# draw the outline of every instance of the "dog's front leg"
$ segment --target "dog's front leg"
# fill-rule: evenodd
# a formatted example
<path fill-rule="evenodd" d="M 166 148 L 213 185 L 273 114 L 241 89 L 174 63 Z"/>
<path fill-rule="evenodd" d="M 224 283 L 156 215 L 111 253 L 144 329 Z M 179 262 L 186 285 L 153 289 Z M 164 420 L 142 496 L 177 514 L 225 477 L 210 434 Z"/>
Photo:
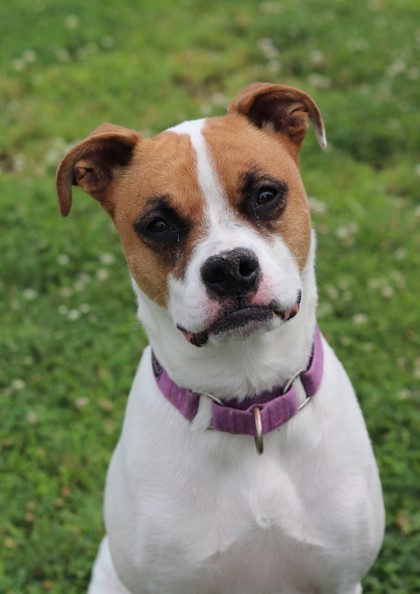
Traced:
<path fill-rule="evenodd" d="M 130 594 L 130 592 L 121 584 L 114 567 L 111 556 L 107 537 L 104 537 L 100 546 L 93 568 L 91 581 L 88 590 L 88 594 Z"/>

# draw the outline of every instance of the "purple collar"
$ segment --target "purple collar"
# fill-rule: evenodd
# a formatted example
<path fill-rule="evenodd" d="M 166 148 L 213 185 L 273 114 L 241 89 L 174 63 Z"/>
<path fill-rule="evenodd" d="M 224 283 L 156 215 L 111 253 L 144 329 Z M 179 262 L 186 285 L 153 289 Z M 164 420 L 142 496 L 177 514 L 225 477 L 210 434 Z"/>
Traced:
<path fill-rule="evenodd" d="M 307 370 L 298 373 L 285 387 L 276 387 L 238 403 L 234 398 L 222 402 L 212 401 L 212 418 L 210 428 L 228 433 L 254 436 L 256 440 L 258 453 L 262 453 L 262 436 L 278 428 L 296 415 L 299 410 L 305 406 L 316 393 L 321 383 L 323 372 L 323 351 L 321 334 L 316 324 L 312 354 Z M 163 395 L 187 420 L 192 421 L 197 414 L 201 395 L 179 386 L 173 382 L 167 373 L 161 366 L 152 350 L 152 358 L 153 370 L 157 384 Z M 306 393 L 306 398 L 300 405 L 294 381 L 299 377 Z"/>

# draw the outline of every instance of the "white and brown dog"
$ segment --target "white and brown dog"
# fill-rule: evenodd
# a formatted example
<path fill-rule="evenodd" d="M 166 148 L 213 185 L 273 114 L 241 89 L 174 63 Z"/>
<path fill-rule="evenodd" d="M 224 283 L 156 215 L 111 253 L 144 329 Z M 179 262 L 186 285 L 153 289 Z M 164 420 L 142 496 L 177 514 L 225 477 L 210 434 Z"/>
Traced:
<path fill-rule="evenodd" d="M 147 140 L 134 131 L 104 123 L 66 155 L 58 170 L 57 189 L 62 215 L 70 213 L 72 185 L 78 185 L 100 203 L 113 219 L 120 236 L 138 300 L 138 314 L 152 345 L 145 350 L 130 394 L 123 429 L 108 472 L 105 496 L 106 535 L 96 559 L 89 594 L 355 594 L 361 592 L 360 581 L 377 555 L 383 538 L 384 514 L 379 477 L 364 421 L 349 379 L 315 324 L 317 297 L 314 267 L 315 241 L 304 187 L 299 172 L 299 150 L 311 119 L 320 145 L 327 145 L 321 115 L 314 101 L 305 92 L 286 86 L 255 83 L 240 93 L 224 116 L 183 123 Z"/>

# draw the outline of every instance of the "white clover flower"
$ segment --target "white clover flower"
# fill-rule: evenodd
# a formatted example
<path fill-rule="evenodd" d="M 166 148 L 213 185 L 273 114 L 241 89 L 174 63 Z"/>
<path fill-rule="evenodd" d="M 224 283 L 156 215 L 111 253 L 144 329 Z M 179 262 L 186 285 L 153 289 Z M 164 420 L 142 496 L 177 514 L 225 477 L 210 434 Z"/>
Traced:
<path fill-rule="evenodd" d="M 206 103 L 202 104 L 199 107 L 200 114 L 204 116 L 204 117 L 208 117 L 212 112 L 212 107 L 210 104 Z"/>
<path fill-rule="evenodd" d="M 398 58 L 393 62 L 389 65 L 386 71 L 386 76 L 389 78 L 394 78 L 405 71 L 407 67 L 406 61 L 400 58 Z"/>
<path fill-rule="evenodd" d="M 273 42 L 271 38 L 262 38 L 257 41 L 257 46 L 261 51 L 267 59 L 274 59 L 278 57 L 279 52 Z"/>
<path fill-rule="evenodd" d="M 325 202 L 322 201 L 313 196 L 309 196 L 308 199 L 310 209 L 311 213 L 316 214 L 324 214 L 327 212 L 328 208 Z"/>
<path fill-rule="evenodd" d="M 352 51 L 361 51 L 367 48 L 368 44 L 366 40 L 364 39 L 351 39 L 348 43 L 348 48 Z"/>
<path fill-rule="evenodd" d="M 21 57 L 13 59 L 11 64 L 13 69 L 17 71 L 21 71 L 25 68 L 26 64 L 25 60 L 22 58 Z"/>
<path fill-rule="evenodd" d="M 335 233 L 337 237 L 338 238 L 344 241 L 352 240 L 354 235 L 358 230 L 358 226 L 355 222 L 351 222 L 346 225 L 341 226 L 337 228 Z"/>
<path fill-rule="evenodd" d="M 86 285 L 90 283 L 92 279 L 91 278 L 88 274 L 84 273 L 80 274 L 79 279 L 74 282 L 73 286 L 74 290 L 78 292 L 79 292 L 83 291 L 86 287 Z"/>
<path fill-rule="evenodd" d="M 80 312 L 76 309 L 70 309 L 68 312 L 67 317 L 70 321 L 74 321 L 80 318 Z"/>
<path fill-rule="evenodd" d="M 387 299 L 391 299 L 395 295 L 395 291 L 393 287 L 390 285 L 384 285 L 381 291 L 381 295 L 385 298 Z"/>
<path fill-rule="evenodd" d="M 64 23 L 65 21 L 65 24 L 66 28 L 70 29 L 74 29 L 78 27 L 80 21 L 78 16 L 71 14 L 66 17 Z"/>
<path fill-rule="evenodd" d="M 322 318 L 332 314 L 333 312 L 333 308 L 330 302 L 324 302 L 319 305 L 317 309 L 317 314 L 319 318 Z"/>
<path fill-rule="evenodd" d="M 22 294 L 25 300 L 32 301 L 36 299 L 38 295 L 38 294 L 35 290 L 31 288 L 27 288 L 26 290 L 25 288 Z"/>
<path fill-rule="evenodd" d="M 398 396 L 400 400 L 405 400 L 410 399 L 412 398 L 412 394 L 411 391 L 406 388 L 404 388 L 400 390 L 399 389 Z"/>
<path fill-rule="evenodd" d="M 409 79 L 414 80 L 418 80 L 419 76 L 420 76 L 420 72 L 419 68 L 415 67 L 410 67 L 407 72 L 407 75 Z"/>
<path fill-rule="evenodd" d="M 375 290 L 380 288 L 381 286 L 381 280 L 377 278 L 370 278 L 368 282 L 368 287 Z"/>
<path fill-rule="evenodd" d="M 337 288 L 331 285 L 328 285 L 325 287 L 325 291 L 329 299 L 334 300 L 338 299 L 339 295 L 339 292 Z"/>
<path fill-rule="evenodd" d="M 72 288 L 68 287 L 61 287 L 59 290 L 60 295 L 65 298 L 69 298 L 70 297 L 74 294 L 74 290 Z"/>
<path fill-rule="evenodd" d="M 91 280 L 91 276 L 86 273 L 82 273 L 81 275 L 80 273 L 79 279 L 82 283 L 86 285 L 90 283 L 92 279 Z"/>
<path fill-rule="evenodd" d="M 22 59 L 27 63 L 33 63 L 36 61 L 37 57 L 37 56 L 36 52 L 32 49 L 28 49 L 24 51 L 22 55 Z"/>
<path fill-rule="evenodd" d="M 33 425 L 37 424 L 39 422 L 39 418 L 37 414 L 33 411 L 28 411 L 26 415 L 26 420 L 28 424 Z"/>
<path fill-rule="evenodd" d="M 57 258 L 57 263 L 64 266 L 69 264 L 70 263 L 70 259 L 68 255 L 66 254 L 59 254 Z"/>
<path fill-rule="evenodd" d="M 324 52 L 318 49 L 314 49 L 310 51 L 309 56 L 309 60 L 313 66 L 319 66 L 323 65 L 325 58 Z"/>
<path fill-rule="evenodd" d="M 281 65 L 280 61 L 276 59 L 271 59 L 267 64 L 267 68 L 270 72 L 275 73 L 279 73 L 281 70 Z"/>
<path fill-rule="evenodd" d="M 266 1 L 267 2 L 262 2 L 260 5 L 260 9 L 263 14 L 280 14 L 282 11 L 282 6 L 280 2 Z"/>
<path fill-rule="evenodd" d="M 75 406 L 79 409 L 86 407 L 90 402 L 89 398 L 85 396 L 80 396 L 75 402 Z"/>
<path fill-rule="evenodd" d="M 316 88 L 326 90 L 330 88 L 331 86 L 331 81 L 329 78 L 318 73 L 313 73 L 308 76 L 308 83 L 312 86 Z"/>
<path fill-rule="evenodd" d="M 338 285 L 341 290 L 347 290 L 350 288 L 351 284 L 351 279 L 347 276 L 343 276 L 338 279 Z"/>
<path fill-rule="evenodd" d="M 223 94 L 219 92 L 214 92 L 210 97 L 210 101 L 215 105 L 219 107 L 227 107 L 229 103 L 229 99 Z"/>
<path fill-rule="evenodd" d="M 22 154 L 23 153 L 19 153 L 13 156 L 13 168 L 15 172 L 22 172 L 25 170 L 27 162 L 26 155 Z"/>
<path fill-rule="evenodd" d="M 360 312 L 353 315 L 352 321 L 355 326 L 358 326 L 366 324 L 368 320 L 368 316 L 364 313 Z"/>
<path fill-rule="evenodd" d="M 100 255 L 100 260 L 102 264 L 104 264 L 109 265 L 114 263 L 115 261 L 115 256 L 111 253 L 110 253 L 105 252 Z"/>
<path fill-rule="evenodd" d="M 375 350 L 375 346 L 374 343 L 370 342 L 366 342 L 368 343 L 364 343 L 363 346 L 364 351 L 368 353 L 372 352 Z"/>
<path fill-rule="evenodd" d="M 96 279 L 99 281 L 103 282 L 109 279 L 109 272 L 105 269 L 98 269 L 97 273 L 96 274 Z"/>

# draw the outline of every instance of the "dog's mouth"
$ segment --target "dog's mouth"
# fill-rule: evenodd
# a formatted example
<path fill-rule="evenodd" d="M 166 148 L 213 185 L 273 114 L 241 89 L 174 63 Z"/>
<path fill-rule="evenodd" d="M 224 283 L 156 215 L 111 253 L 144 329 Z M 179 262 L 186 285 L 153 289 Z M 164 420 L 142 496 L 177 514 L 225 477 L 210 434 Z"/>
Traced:
<path fill-rule="evenodd" d="M 185 339 L 195 346 L 199 347 L 203 346 L 208 342 L 210 335 L 217 336 L 230 336 L 236 338 L 245 338 L 255 333 L 259 332 L 266 327 L 277 317 L 286 322 L 295 317 L 299 311 L 300 307 L 300 293 L 297 300 L 291 308 L 281 308 L 273 303 L 267 306 L 259 305 L 253 305 L 235 309 L 229 309 L 223 312 L 221 316 L 208 328 L 201 332 L 193 333 L 180 326 L 177 328 L 183 332 Z"/>

